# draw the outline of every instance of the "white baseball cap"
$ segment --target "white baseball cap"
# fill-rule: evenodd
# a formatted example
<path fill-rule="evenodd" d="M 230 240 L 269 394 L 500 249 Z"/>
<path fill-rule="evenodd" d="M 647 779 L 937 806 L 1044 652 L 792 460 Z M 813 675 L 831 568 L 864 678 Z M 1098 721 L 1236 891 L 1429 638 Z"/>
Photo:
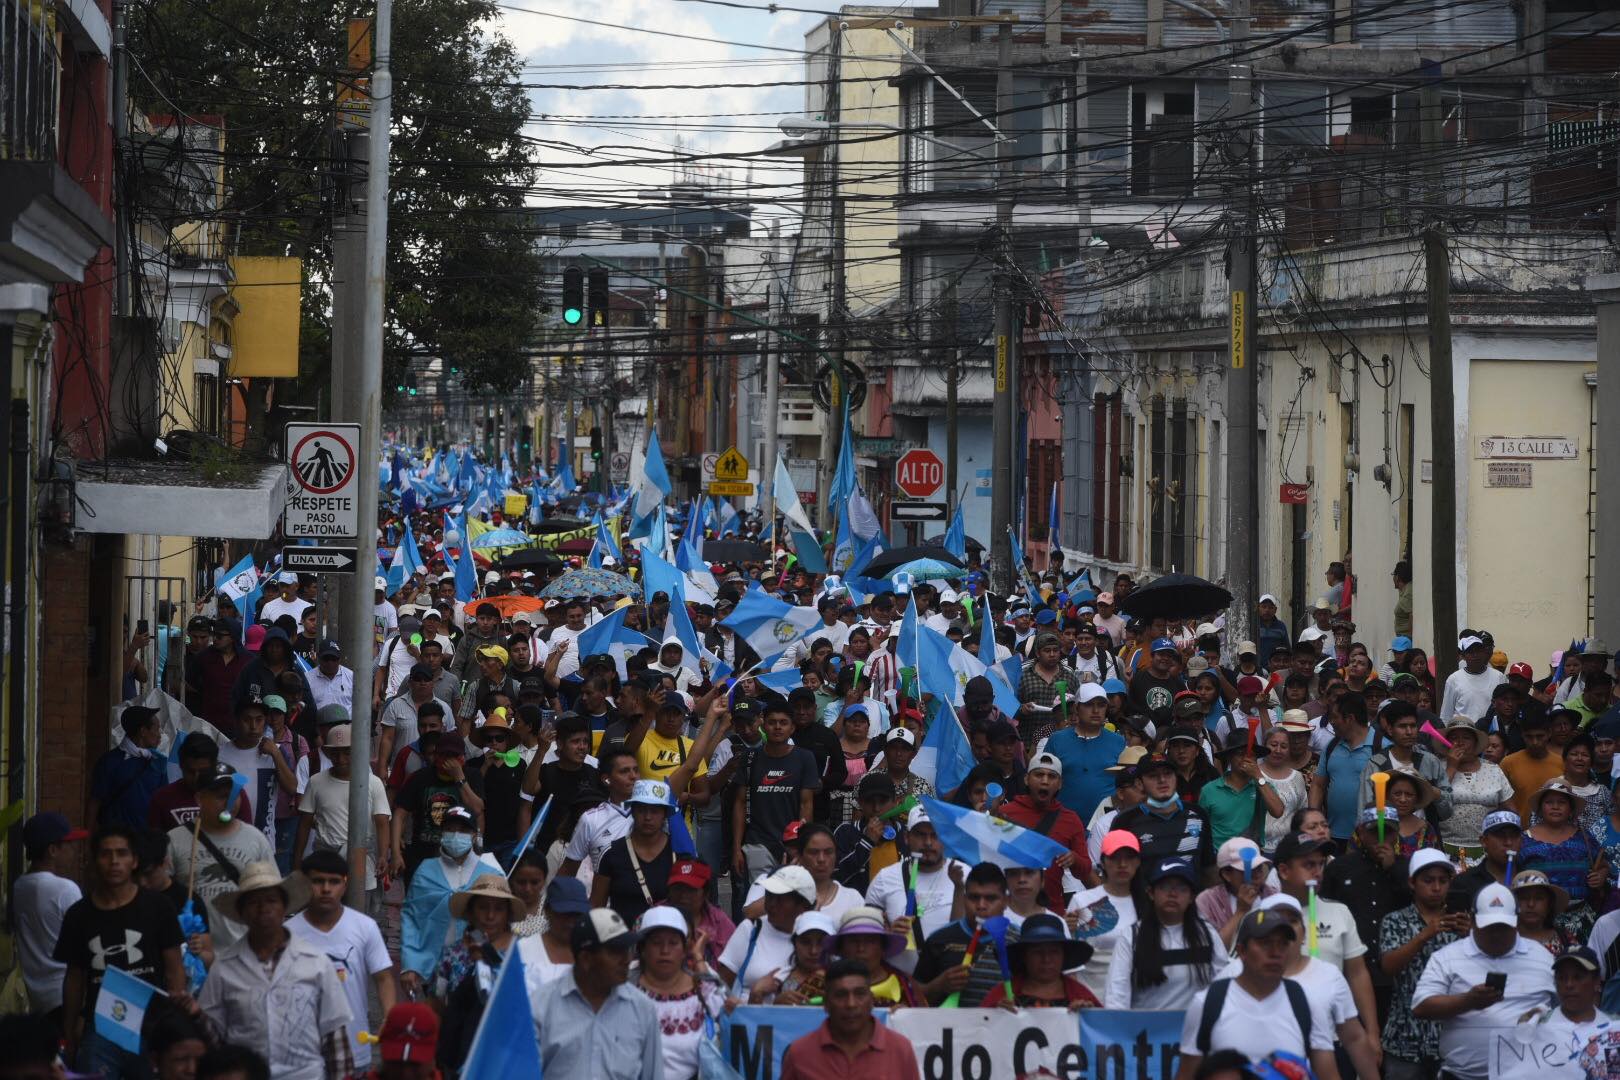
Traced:
<path fill-rule="evenodd" d="M 381 576 L 376 576 L 374 582 L 374 589 L 378 591 L 386 591 L 387 587 L 387 582 L 385 577 Z"/>
<path fill-rule="evenodd" d="M 1030 772 L 1041 769 L 1053 772 L 1061 778 L 1063 771 L 1062 761 L 1055 755 L 1048 752 L 1041 752 L 1032 757 L 1025 772 Z"/>
<path fill-rule="evenodd" d="M 638 941 L 645 940 L 652 931 L 658 929 L 668 929 L 676 931 L 685 939 L 689 932 L 686 917 L 677 909 L 668 905 L 660 905 L 646 909 L 637 924 L 637 933 Z"/>
<path fill-rule="evenodd" d="M 1081 705 L 1091 701 L 1100 700 L 1106 700 L 1108 695 L 1100 683 L 1083 683 L 1078 689 L 1077 700 Z"/>
<path fill-rule="evenodd" d="M 1484 927 L 1517 924 L 1517 906 L 1515 897 L 1511 890 L 1502 884 L 1492 882 L 1481 890 L 1475 899 L 1475 927 Z"/>
<path fill-rule="evenodd" d="M 913 829 L 922 824 L 932 824 L 930 819 L 925 809 L 920 806 L 912 808 L 907 817 L 906 824 L 907 829 Z"/>
<path fill-rule="evenodd" d="M 765 893 L 777 895 L 797 895 L 804 899 L 813 908 L 817 901 L 818 893 L 816 885 L 810 873 L 806 868 L 796 865 L 782 866 L 768 876 L 763 883 Z"/>
<path fill-rule="evenodd" d="M 1420 872 L 1429 867 L 1437 865 L 1445 867 L 1455 875 L 1456 867 L 1442 850 L 1431 848 L 1423 848 L 1414 853 L 1410 858 L 1408 870 L 1409 879 L 1413 878 Z"/>

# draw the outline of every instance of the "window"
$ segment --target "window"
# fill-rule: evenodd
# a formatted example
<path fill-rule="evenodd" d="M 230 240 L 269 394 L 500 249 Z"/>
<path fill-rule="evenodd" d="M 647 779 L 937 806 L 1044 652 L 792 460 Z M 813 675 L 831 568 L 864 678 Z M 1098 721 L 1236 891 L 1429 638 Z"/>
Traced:
<path fill-rule="evenodd" d="M 1031 440 L 1028 451 L 1026 504 L 1027 534 L 1030 542 L 1049 541 L 1050 502 L 1054 485 L 1061 482 L 1062 465 L 1061 444 L 1056 440 Z"/>
<path fill-rule="evenodd" d="M 1120 394 L 1095 396 L 1093 405 L 1095 474 L 1093 488 L 1093 525 L 1092 550 L 1100 557 L 1118 562 L 1127 561 L 1129 502 L 1134 467 L 1133 454 L 1135 440 L 1134 423 L 1126 414 Z"/>
<path fill-rule="evenodd" d="M 1141 89 L 1132 92 L 1132 144 L 1131 177 L 1132 193 L 1138 195 L 1186 195 L 1192 191 L 1193 161 L 1194 95 L 1189 84 L 1187 92 Z"/>
<path fill-rule="evenodd" d="M 1193 572 L 1197 569 L 1199 452 L 1196 440 L 1197 421 L 1189 415 L 1188 403 L 1182 399 L 1169 404 L 1162 396 L 1153 399 L 1150 423 L 1150 471 L 1147 484 L 1149 501 L 1149 556 L 1152 567 L 1162 572 Z"/>

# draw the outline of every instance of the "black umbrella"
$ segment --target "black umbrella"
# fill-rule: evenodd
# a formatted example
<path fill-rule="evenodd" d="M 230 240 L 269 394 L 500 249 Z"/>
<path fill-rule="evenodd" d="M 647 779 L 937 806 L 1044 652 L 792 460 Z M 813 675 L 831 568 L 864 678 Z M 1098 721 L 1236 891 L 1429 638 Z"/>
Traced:
<path fill-rule="evenodd" d="M 537 535 L 541 535 L 572 531 L 590 526 L 592 521 L 565 515 L 558 515 L 545 518 L 529 527 L 528 531 Z"/>
<path fill-rule="evenodd" d="M 551 551 L 540 548 L 526 548 L 508 555 L 493 564 L 496 570 L 506 572 L 517 570 L 538 570 L 562 564 L 563 560 Z"/>
<path fill-rule="evenodd" d="M 966 569 L 965 565 L 942 546 L 930 544 L 901 547 L 884 551 L 872 559 L 868 565 L 860 571 L 860 576 L 871 578 L 882 578 L 910 562 L 922 559 L 931 559 Z"/>
<path fill-rule="evenodd" d="M 1184 574 L 1166 574 L 1132 590 L 1120 603 L 1121 611 L 1134 618 L 1152 619 L 1161 617 L 1170 619 L 1204 615 L 1229 607 L 1233 598 L 1227 589 L 1200 577 Z"/>
<path fill-rule="evenodd" d="M 702 546 L 702 558 L 707 562 L 769 562 L 769 551 L 764 545 L 750 541 L 734 539 L 712 539 L 704 542 Z"/>
<path fill-rule="evenodd" d="M 968 551 L 984 552 L 986 549 L 984 544 L 971 536 L 965 536 L 965 546 Z M 925 544 L 943 546 L 945 538 L 942 534 L 941 536 L 930 537 L 925 540 Z"/>

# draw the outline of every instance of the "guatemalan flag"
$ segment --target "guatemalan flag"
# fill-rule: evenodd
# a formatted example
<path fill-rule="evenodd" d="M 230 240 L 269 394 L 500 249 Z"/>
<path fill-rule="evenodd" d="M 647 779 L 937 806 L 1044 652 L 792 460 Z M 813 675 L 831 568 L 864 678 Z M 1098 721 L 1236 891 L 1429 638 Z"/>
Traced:
<path fill-rule="evenodd" d="M 105 971 L 96 1002 L 94 1019 L 95 1033 L 129 1053 L 138 1055 L 141 1051 L 141 1031 L 145 1013 L 152 997 L 161 993 L 156 987 L 122 970 L 108 966 Z"/>
<path fill-rule="evenodd" d="M 989 861 L 1003 868 L 1046 869 L 1068 849 L 1061 844 L 1033 830 L 1022 827 L 984 812 L 970 810 L 924 796 L 919 800 L 935 828 L 947 855 L 971 865 Z"/>
<path fill-rule="evenodd" d="M 794 606 L 769 596 L 755 584 L 743 596 L 723 624 L 739 635 L 760 658 L 761 664 L 767 666 L 790 646 L 822 624 L 821 616 L 815 608 Z"/>

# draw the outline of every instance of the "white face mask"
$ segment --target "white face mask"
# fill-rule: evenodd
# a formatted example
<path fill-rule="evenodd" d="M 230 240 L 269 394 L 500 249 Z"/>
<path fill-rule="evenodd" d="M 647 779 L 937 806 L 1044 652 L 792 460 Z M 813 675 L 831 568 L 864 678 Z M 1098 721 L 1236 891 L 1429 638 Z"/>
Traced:
<path fill-rule="evenodd" d="M 471 834 L 463 832 L 447 832 L 441 836 L 441 849 L 445 855 L 457 859 L 465 857 L 472 848 L 473 838 Z"/>

